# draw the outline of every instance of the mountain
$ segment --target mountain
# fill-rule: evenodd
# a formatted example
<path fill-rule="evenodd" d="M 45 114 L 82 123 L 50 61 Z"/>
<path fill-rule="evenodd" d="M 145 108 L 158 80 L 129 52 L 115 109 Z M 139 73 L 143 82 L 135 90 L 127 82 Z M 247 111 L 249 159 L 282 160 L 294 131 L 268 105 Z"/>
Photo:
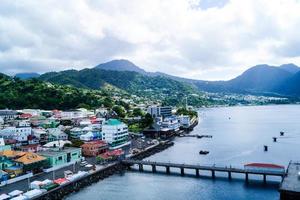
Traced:
<path fill-rule="evenodd" d="M 295 97 L 300 97 L 300 72 L 295 73 L 290 79 L 287 80 L 277 88 L 277 92 L 283 94 Z"/>
<path fill-rule="evenodd" d="M 171 105 L 176 105 L 184 102 L 185 95 L 197 94 L 192 96 L 190 100 L 196 104 L 203 100 L 198 96 L 199 92 L 196 87 L 188 83 L 180 81 L 174 80 L 170 78 L 158 75 L 154 76 L 145 75 L 141 73 L 125 70 L 127 71 L 119 71 L 107 70 L 96 68 L 90 68 L 92 69 L 74 70 L 70 70 L 58 72 L 52 72 L 43 74 L 39 77 L 39 81 L 40 80 L 52 83 L 74 86 L 79 88 L 83 88 L 96 90 L 103 89 L 105 85 L 109 85 L 135 95 L 142 97 L 147 97 L 149 100 L 162 101 L 169 103 Z"/>
<path fill-rule="evenodd" d="M 134 64 L 133 63 L 129 61 L 124 59 L 119 59 L 121 60 L 114 60 L 104 63 L 100 64 L 96 66 L 95 67 L 95 68 L 100 69 L 106 70 L 119 71 L 130 71 L 139 73 L 144 74 L 148 73 L 147 72 Z"/>
<path fill-rule="evenodd" d="M 300 68 L 298 66 L 291 63 L 289 64 L 284 64 L 278 67 L 285 70 L 293 74 L 295 74 L 300 71 Z"/>
<path fill-rule="evenodd" d="M 41 75 L 37 73 L 18 73 L 14 76 L 23 80 L 24 80 L 32 78 L 37 78 Z"/>
<path fill-rule="evenodd" d="M 298 67 L 292 64 L 284 65 L 278 67 L 266 65 L 259 65 L 252 67 L 237 77 L 228 81 L 200 81 L 196 82 L 197 87 L 201 90 L 212 92 L 219 92 L 240 93 L 263 94 L 272 94 L 272 93 L 276 94 L 282 90 L 277 89 L 283 87 L 282 85 L 286 84 L 288 80 L 292 78 L 294 74 Z"/>

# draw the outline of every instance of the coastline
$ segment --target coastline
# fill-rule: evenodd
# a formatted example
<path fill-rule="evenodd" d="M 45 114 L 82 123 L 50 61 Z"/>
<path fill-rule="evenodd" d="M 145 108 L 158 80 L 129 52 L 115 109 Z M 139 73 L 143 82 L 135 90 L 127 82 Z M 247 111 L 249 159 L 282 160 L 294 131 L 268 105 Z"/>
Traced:
<path fill-rule="evenodd" d="M 35 200 L 60 200 L 74 192 L 78 192 L 81 189 L 106 178 L 117 173 L 122 173 L 128 168 L 122 164 L 120 160 L 116 162 L 112 163 L 105 167 L 95 171 L 93 171 L 87 175 L 79 179 L 72 182 L 68 182 L 67 184 L 62 185 L 36 197 L 32 198 Z M 137 154 L 131 156 L 132 159 L 135 159 L 140 160 L 160 152 L 174 145 L 174 143 L 170 141 L 165 141 L 151 147 Z"/>

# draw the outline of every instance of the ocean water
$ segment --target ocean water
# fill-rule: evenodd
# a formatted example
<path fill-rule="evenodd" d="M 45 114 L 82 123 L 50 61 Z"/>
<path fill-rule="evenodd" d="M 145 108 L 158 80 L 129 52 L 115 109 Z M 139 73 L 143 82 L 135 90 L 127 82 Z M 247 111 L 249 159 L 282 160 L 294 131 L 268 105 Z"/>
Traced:
<path fill-rule="evenodd" d="M 290 160 L 300 160 L 300 106 L 296 105 L 278 105 L 274 106 L 225 107 L 217 108 L 207 108 L 199 110 L 200 119 L 199 124 L 191 134 L 205 134 L 212 135 L 213 139 L 207 138 L 200 139 L 194 138 L 176 138 L 174 146 L 160 153 L 147 158 L 147 160 L 182 163 L 209 165 L 213 164 L 221 166 L 243 167 L 244 164 L 254 162 L 272 163 L 287 166 Z M 280 179 L 275 177 L 267 177 L 268 185 L 262 184 L 262 177 L 253 175 L 249 177 L 251 181 L 246 185 L 243 175 L 237 175 L 233 174 L 233 180 L 229 181 L 226 174 L 222 173 L 216 173 L 217 178 L 214 180 L 209 177 L 209 172 L 202 173 L 200 178 L 196 178 L 193 171 L 186 171 L 187 175 L 183 177 L 179 175 L 179 170 L 171 169 L 172 175 L 163 174 L 164 168 L 156 168 L 163 173 L 152 174 L 149 169 L 145 168 L 146 173 L 141 173 L 135 170 L 121 174 L 115 175 L 81 190 L 81 191 L 70 195 L 65 199 L 72 200 L 87 199 L 91 200 L 108 199 L 118 200 L 121 199 L 143 199 L 147 200 L 158 199 L 166 199 L 179 200 L 183 199 L 196 200 L 200 199 L 235 200 L 241 199 L 248 200 L 256 199 L 260 200 L 279 199 L 278 187 Z M 199 150 L 207 150 L 211 152 L 207 155 L 199 155 Z M 263 146 L 268 145 L 269 151 L 264 153 Z M 279 137 L 279 131 L 285 131 L 285 136 Z M 274 143 L 271 137 L 278 137 L 278 142 Z"/>

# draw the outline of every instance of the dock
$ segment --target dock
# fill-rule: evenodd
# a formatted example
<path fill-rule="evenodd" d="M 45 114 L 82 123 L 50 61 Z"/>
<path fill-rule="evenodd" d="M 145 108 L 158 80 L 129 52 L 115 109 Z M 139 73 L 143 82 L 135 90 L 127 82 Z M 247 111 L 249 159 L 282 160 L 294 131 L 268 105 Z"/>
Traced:
<path fill-rule="evenodd" d="M 267 170 L 269 171 L 261 170 L 252 170 L 240 168 L 226 167 L 220 167 L 213 165 L 209 166 L 203 165 L 181 164 L 176 163 L 162 162 L 147 161 L 139 160 L 123 160 L 121 163 L 129 168 L 133 165 L 138 165 L 139 171 L 142 172 L 144 171 L 144 166 L 150 166 L 152 167 L 152 171 L 153 173 L 157 172 L 156 168 L 159 167 L 164 167 L 166 171 L 167 174 L 170 174 L 170 170 L 171 168 L 175 168 L 180 169 L 180 173 L 183 177 L 184 174 L 186 169 L 191 169 L 195 170 L 195 172 L 196 176 L 200 176 L 200 171 L 209 171 L 211 172 L 211 176 L 213 179 L 216 177 L 215 173 L 218 172 L 223 172 L 228 174 L 228 179 L 231 179 L 233 173 L 241 174 L 245 174 L 245 180 L 248 184 L 249 180 L 249 176 L 250 174 L 257 175 L 262 175 L 263 179 L 263 182 L 266 183 L 267 181 L 267 176 L 275 176 L 283 178 L 285 176 L 285 172 L 278 171 L 274 170 L 275 171 Z"/>
<path fill-rule="evenodd" d="M 214 136 L 210 135 L 198 135 L 200 134 L 194 135 L 184 134 L 180 134 L 179 137 L 192 137 L 200 139 L 203 138 L 211 138 Z"/>
<path fill-rule="evenodd" d="M 291 161 L 288 166 L 286 175 L 283 180 L 280 186 L 279 193 L 280 191 L 280 199 L 283 200 L 289 200 L 300 199 L 300 178 L 298 174 L 300 170 L 300 162 L 295 162 Z"/>

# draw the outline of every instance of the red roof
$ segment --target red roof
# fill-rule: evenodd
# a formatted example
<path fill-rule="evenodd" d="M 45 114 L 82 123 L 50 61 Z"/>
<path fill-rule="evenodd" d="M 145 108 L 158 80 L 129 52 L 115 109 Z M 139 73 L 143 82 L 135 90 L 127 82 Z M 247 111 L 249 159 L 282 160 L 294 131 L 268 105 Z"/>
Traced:
<path fill-rule="evenodd" d="M 31 114 L 25 113 L 23 114 L 22 115 L 21 113 L 20 118 L 31 118 L 33 116 Z"/>
<path fill-rule="evenodd" d="M 106 159 L 113 156 L 119 156 L 124 154 L 124 151 L 121 149 L 115 149 L 117 150 L 109 151 L 99 155 L 101 157 Z"/>
<path fill-rule="evenodd" d="M 106 146 L 107 146 L 107 143 L 105 141 L 101 140 L 97 140 L 95 141 L 87 142 L 80 146 L 83 147 L 87 146 L 87 147 L 95 145 Z"/>
<path fill-rule="evenodd" d="M 272 168 L 283 169 L 286 167 L 279 165 L 274 164 L 262 163 L 252 163 L 244 165 L 246 167 L 253 167 L 268 168 Z"/>

